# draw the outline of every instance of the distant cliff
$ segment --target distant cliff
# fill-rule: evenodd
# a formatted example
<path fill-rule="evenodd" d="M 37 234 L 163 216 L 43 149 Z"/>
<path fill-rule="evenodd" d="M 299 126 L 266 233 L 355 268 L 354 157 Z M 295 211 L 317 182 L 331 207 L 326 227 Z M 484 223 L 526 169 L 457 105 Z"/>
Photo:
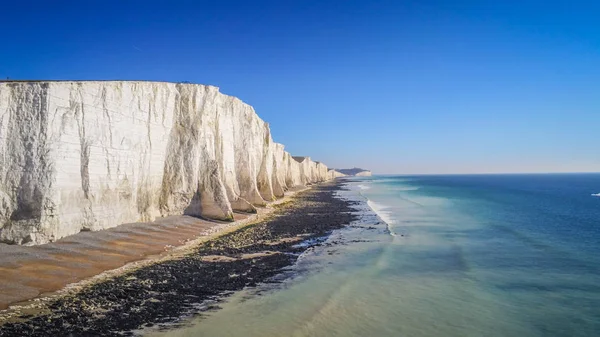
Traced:
<path fill-rule="evenodd" d="M 161 216 L 184 214 L 222 220 L 233 220 L 233 211 L 255 212 L 255 207 L 282 196 L 288 188 L 333 179 L 338 174 L 307 158 L 296 160 L 271 138 L 269 126 L 257 116 L 252 107 L 233 97 L 221 94 L 216 87 L 191 84 L 116 81 L 62 82 L 42 82 L 0 82 L 0 241 L 21 244 L 37 244 L 47 242 L 85 230 L 98 230 L 129 222 L 149 221 Z"/>
<path fill-rule="evenodd" d="M 334 169 L 328 169 L 328 174 L 333 178 L 342 177 L 347 175 L 345 174 L 344 174 Z"/>
<path fill-rule="evenodd" d="M 372 175 L 371 171 L 359 168 L 353 168 L 349 169 L 335 169 L 336 171 L 341 173 L 345 175 L 352 176 L 370 176 Z"/>

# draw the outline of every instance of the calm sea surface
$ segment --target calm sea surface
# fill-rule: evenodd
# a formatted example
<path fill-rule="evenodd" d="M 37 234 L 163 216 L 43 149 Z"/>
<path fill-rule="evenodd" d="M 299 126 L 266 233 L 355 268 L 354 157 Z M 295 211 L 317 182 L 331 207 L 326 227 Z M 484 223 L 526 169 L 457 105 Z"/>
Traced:
<path fill-rule="evenodd" d="M 306 253 L 288 273 L 294 275 L 279 285 L 245 291 L 234 295 L 217 311 L 192 321 L 188 327 L 159 334 L 171 336 L 600 336 L 600 197 L 591 195 L 600 192 L 600 174 L 547 175 L 384 176 L 356 179 L 349 184 L 351 190 L 340 193 L 344 197 L 368 202 L 358 210 L 363 218 L 348 228 L 334 233 L 329 239 L 343 244 L 319 247 Z"/>

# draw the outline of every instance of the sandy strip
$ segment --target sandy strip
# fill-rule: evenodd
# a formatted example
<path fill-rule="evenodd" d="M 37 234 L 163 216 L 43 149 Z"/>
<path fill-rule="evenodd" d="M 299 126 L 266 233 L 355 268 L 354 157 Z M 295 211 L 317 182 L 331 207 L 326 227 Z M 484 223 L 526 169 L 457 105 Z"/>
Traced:
<path fill-rule="evenodd" d="M 296 193 L 308 189 L 304 188 L 287 192 L 285 197 L 270 203 L 267 207 L 259 208 L 257 214 L 246 214 L 236 213 L 234 222 L 209 221 L 185 216 L 163 218 L 151 223 L 127 224 L 101 231 L 80 233 L 48 244 L 28 247 L 0 244 L 0 322 L 10 317 L 26 313 L 39 307 L 41 303 L 80 289 L 88 285 L 155 263 L 177 258 L 187 254 L 196 247 L 206 241 L 263 220 L 275 210 L 292 202 Z"/>

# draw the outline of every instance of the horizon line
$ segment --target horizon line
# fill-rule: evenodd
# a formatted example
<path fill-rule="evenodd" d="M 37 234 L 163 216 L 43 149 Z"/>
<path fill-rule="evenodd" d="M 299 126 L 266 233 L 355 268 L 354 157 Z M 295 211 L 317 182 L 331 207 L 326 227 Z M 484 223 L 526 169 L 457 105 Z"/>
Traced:
<path fill-rule="evenodd" d="M 600 171 L 575 171 L 571 172 L 489 172 L 467 173 L 371 173 L 374 175 L 402 175 L 406 176 L 415 175 L 537 175 L 560 174 L 600 174 Z"/>

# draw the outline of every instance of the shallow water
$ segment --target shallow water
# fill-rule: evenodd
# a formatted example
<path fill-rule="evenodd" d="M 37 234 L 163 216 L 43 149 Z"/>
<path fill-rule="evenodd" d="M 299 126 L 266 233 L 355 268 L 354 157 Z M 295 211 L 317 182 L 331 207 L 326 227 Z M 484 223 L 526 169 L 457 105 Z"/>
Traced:
<path fill-rule="evenodd" d="M 169 336 L 586 336 L 597 336 L 600 326 L 600 199 L 591 195 L 600 192 L 600 175 L 508 175 L 381 177 L 355 179 L 350 183 L 351 191 L 342 192 L 343 197 L 368 201 L 356 210 L 362 214 L 361 220 L 348 228 L 334 233 L 327 241 L 344 243 L 322 246 L 307 252 L 286 275 L 293 275 L 281 284 L 237 293 L 222 305 L 222 309 L 191 321 L 188 327 L 157 334 Z M 385 222 L 369 209 L 370 205 Z"/>

